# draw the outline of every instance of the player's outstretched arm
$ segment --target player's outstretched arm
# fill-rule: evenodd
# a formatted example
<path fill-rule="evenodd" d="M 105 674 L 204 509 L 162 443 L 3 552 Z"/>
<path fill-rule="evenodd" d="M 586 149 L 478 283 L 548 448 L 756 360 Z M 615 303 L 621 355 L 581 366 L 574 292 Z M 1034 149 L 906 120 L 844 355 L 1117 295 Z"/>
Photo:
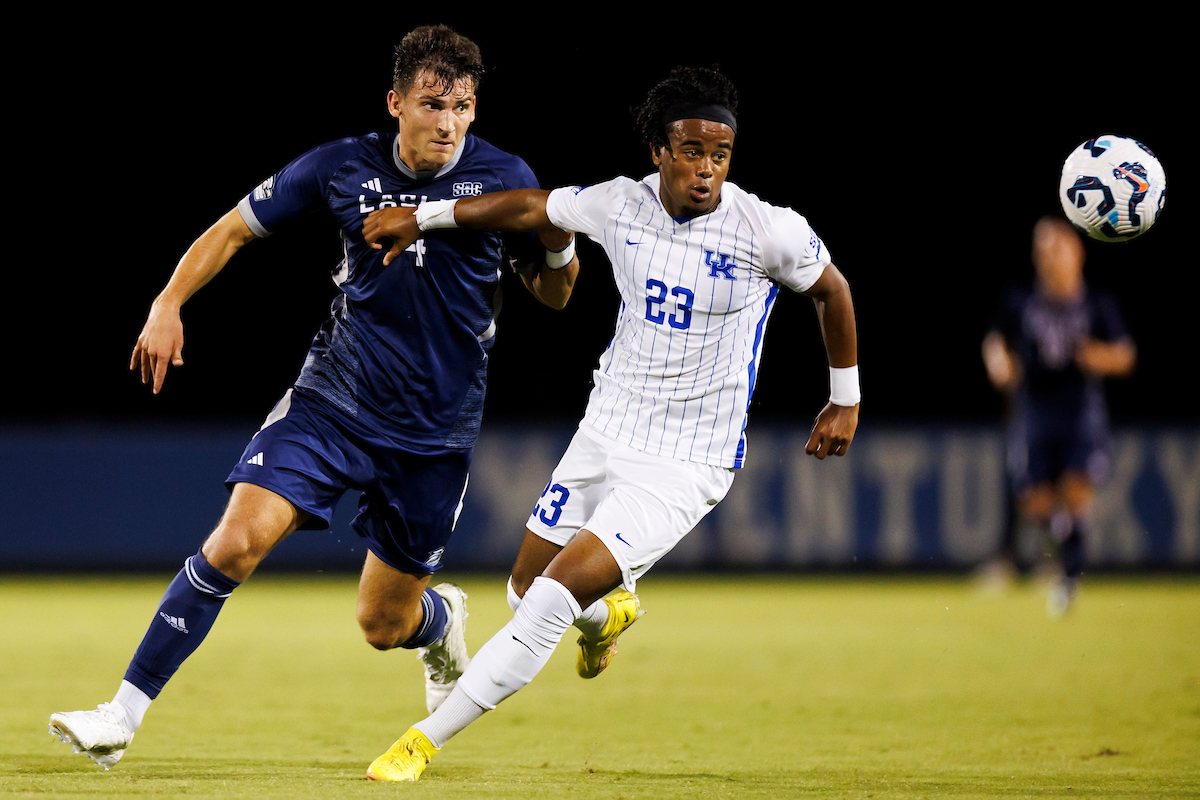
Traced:
<path fill-rule="evenodd" d="M 845 455 L 852 441 L 858 424 L 857 347 L 856 320 L 849 286 L 844 277 L 833 264 L 829 264 L 815 284 L 803 294 L 813 299 L 822 331 L 831 373 L 831 399 L 818 415 L 806 446 L 806 453 L 822 459 L 828 455 Z M 852 376 L 853 387 L 843 387 L 836 384 Z"/>
<path fill-rule="evenodd" d="M 363 234 L 365 241 L 375 249 L 383 249 L 382 240 L 390 240 L 392 245 L 384 257 L 384 264 L 388 265 L 426 230 L 457 227 L 491 231 L 531 232 L 556 231 L 546 213 L 546 200 L 550 191 L 537 189 L 517 189 L 508 191 L 483 194 L 472 197 L 423 203 L 419 208 L 401 207 L 381 209 L 371 212 L 364 221 Z"/>
<path fill-rule="evenodd" d="M 153 381 L 153 391 L 156 395 L 163 386 L 169 366 L 182 366 L 183 328 L 180 313 L 182 305 L 197 291 L 211 280 L 240 248 L 256 237 L 235 208 L 227 213 L 195 241 L 181 259 L 167 285 L 154 301 L 145 324 L 137 340 L 130 360 L 130 370 L 140 371 L 143 384 Z"/>
<path fill-rule="evenodd" d="M 573 233 L 554 227 L 546 212 L 546 200 L 550 191 L 537 189 L 518 189 L 458 199 L 427 202 L 417 208 L 398 207 L 375 210 L 368 215 L 363 226 L 363 238 L 373 249 L 383 249 L 385 240 L 390 240 L 390 247 L 384 257 L 384 264 L 388 265 L 427 230 L 458 227 L 479 230 L 514 232 L 538 232 L 547 251 L 546 263 L 529 274 L 522 274 L 522 280 L 538 300 L 553 308 L 562 309 L 570 297 L 578 268 L 578 260 L 573 251 Z"/>

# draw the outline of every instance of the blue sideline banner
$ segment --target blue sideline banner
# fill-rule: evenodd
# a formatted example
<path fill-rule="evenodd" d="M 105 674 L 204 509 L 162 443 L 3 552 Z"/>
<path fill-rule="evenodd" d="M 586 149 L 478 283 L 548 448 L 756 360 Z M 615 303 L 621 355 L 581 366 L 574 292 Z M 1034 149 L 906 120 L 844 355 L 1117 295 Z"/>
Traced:
<path fill-rule="evenodd" d="M 772 569 L 828 567 L 964 568 L 978 563 L 994 552 L 1004 525 L 1003 443 L 997 430 L 929 427 L 860 431 L 849 456 L 818 461 L 803 454 L 807 431 L 751 425 L 747 461 L 725 500 L 661 563 L 664 569 Z M 0 518 L 0 564 L 5 571 L 174 569 L 195 550 L 218 519 L 228 495 L 222 482 L 258 425 L 218 427 L 0 427 L 0 479 L 5 509 Z M 1200 430 L 1189 428 L 1123 428 L 1115 431 L 1109 478 L 1097 494 L 1087 551 L 1092 567 L 1200 567 Z M 573 429 L 486 426 L 476 450 L 463 512 L 443 563 L 447 569 L 507 570 L 519 545 L 526 520 L 572 434 Z M 329 531 L 296 533 L 270 556 L 263 568 L 340 571 L 360 569 L 366 551 L 350 526 L 359 498 L 353 492 L 343 498 Z"/>

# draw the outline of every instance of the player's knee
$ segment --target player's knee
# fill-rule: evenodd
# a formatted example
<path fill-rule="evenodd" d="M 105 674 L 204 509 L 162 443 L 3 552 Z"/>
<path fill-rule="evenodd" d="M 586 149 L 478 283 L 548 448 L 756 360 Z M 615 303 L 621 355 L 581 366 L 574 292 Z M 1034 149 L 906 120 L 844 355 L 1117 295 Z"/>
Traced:
<path fill-rule="evenodd" d="M 507 601 L 511 609 L 515 612 L 520 606 L 525 592 L 528 588 L 528 585 L 524 586 L 522 590 L 518 593 L 514 585 L 514 579 L 511 575 L 507 584 Z"/>
<path fill-rule="evenodd" d="M 231 527 L 219 526 L 204 544 L 202 551 L 205 557 L 213 567 L 234 580 L 243 581 L 250 575 L 269 551 L 258 546 L 255 538 L 247 531 Z"/>
<path fill-rule="evenodd" d="M 397 647 L 410 638 L 415 631 L 416 625 L 412 624 L 409 620 L 379 613 L 372 610 L 358 612 L 358 622 L 367 643 L 377 650 L 389 650 Z"/>

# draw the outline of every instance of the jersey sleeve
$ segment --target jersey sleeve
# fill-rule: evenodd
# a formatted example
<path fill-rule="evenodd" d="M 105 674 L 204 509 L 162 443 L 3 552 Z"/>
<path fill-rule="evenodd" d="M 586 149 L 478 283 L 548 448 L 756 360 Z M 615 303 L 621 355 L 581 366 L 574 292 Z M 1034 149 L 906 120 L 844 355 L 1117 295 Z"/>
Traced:
<path fill-rule="evenodd" d="M 611 213 L 621 178 L 611 181 L 586 187 L 575 186 L 558 188 L 552 191 L 547 199 L 547 214 L 552 224 L 561 229 L 584 234 L 594 239 L 599 238 Z"/>
<path fill-rule="evenodd" d="M 238 209 L 246 224 L 258 237 L 266 237 L 291 220 L 326 206 L 325 196 L 328 184 L 338 167 L 348 159 L 356 146 L 354 139 L 346 139 L 320 146 L 305 153 L 268 178 L 239 202 Z"/>
<path fill-rule="evenodd" d="M 798 292 L 805 292 L 817 281 L 831 260 L 829 253 L 823 242 L 812 230 L 806 218 L 791 209 L 772 207 L 769 212 L 763 244 L 764 265 L 769 278 Z"/>

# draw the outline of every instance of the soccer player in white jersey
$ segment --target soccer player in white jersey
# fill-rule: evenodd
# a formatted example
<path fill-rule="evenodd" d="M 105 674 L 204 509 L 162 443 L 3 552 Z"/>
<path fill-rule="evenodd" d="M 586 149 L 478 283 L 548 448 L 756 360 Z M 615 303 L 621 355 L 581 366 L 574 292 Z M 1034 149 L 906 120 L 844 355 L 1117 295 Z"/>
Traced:
<path fill-rule="evenodd" d="M 735 87 L 716 70 L 679 68 L 650 92 L 637 117 L 657 171 L 640 181 L 623 178 L 584 188 L 510 191 L 370 214 L 364 227 L 365 240 L 395 256 L 429 229 L 452 227 L 506 231 L 561 229 L 585 234 L 605 248 L 623 301 L 612 341 L 600 359 L 585 417 L 531 515 L 508 589 L 515 617 L 480 649 L 443 705 L 415 725 L 367 770 L 371 779 L 416 781 L 431 758 L 450 738 L 533 679 L 571 624 L 581 629 L 576 670 L 592 678 L 609 663 L 618 637 L 639 615 L 635 583 L 724 497 L 745 457 L 744 429 L 767 319 L 781 285 L 815 301 L 830 364 L 831 398 L 817 417 L 805 450 L 818 458 L 845 454 L 857 427 L 859 393 L 855 315 L 847 283 L 804 218 L 790 209 L 772 206 L 727 181 L 737 128 Z"/>

